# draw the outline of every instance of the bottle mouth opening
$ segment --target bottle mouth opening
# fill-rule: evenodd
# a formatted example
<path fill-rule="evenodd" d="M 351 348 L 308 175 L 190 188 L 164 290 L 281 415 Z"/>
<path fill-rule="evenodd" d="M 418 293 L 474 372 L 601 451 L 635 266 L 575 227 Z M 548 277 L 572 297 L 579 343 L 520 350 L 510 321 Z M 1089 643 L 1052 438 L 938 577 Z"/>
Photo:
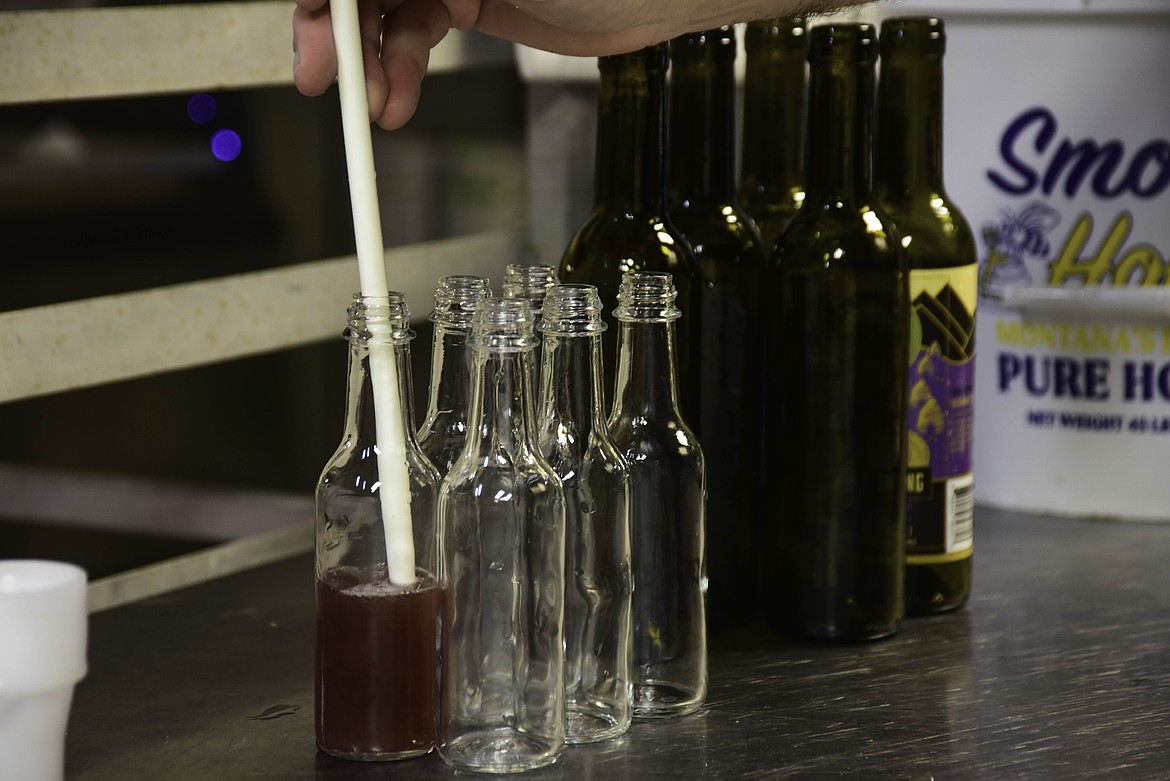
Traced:
<path fill-rule="evenodd" d="M 521 351 L 533 349 L 538 343 L 534 333 L 534 317 L 527 301 L 522 299 L 488 298 L 482 300 L 473 315 L 468 343 L 470 347 L 503 352 Z"/>
<path fill-rule="evenodd" d="M 812 28 L 809 43 L 809 61 L 829 59 L 868 65 L 877 61 L 877 32 L 873 25 L 865 23 L 841 23 L 817 26 Z"/>
<path fill-rule="evenodd" d="M 773 41 L 784 51 L 792 53 L 803 53 L 808 47 L 808 33 L 805 20 L 799 16 L 789 18 L 773 19 L 747 23 L 744 34 L 745 51 L 764 46 Z"/>
<path fill-rule="evenodd" d="M 455 330 L 468 330 L 471 326 L 472 317 L 478 302 L 490 296 L 489 280 L 485 277 L 468 275 L 450 275 L 440 278 L 434 296 L 435 307 L 427 318 L 432 322 Z"/>
<path fill-rule="evenodd" d="M 717 28 L 688 33 L 670 40 L 670 51 L 672 60 L 699 60 L 713 53 L 721 60 L 734 59 L 736 52 L 736 35 L 733 27 L 726 26 Z"/>
<path fill-rule="evenodd" d="M 617 301 L 613 314 L 619 321 L 630 322 L 668 322 L 681 318 L 681 312 L 674 303 L 677 293 L 671 274 L 665 272 L 625 274 L 622 278 Z"/>
<path fill-rule="evenodd" d="M 368 340 L 372 338 L 385 338 L 396 344 L 407 343 L 415 337 L 415 333 L 410 327 L 410 312 L 405 300 L 405 294 L 398 291 L 390 291 L 387 296 L 367 296 L 356 292 L 347 313 L 347 327 L 344 334 L 347 338 L 358 338 Z"/>
<path fill-rule="evenodd" d="M 502 293 L 505 298 L 524 298 L 539 309 L 539 304 L 545 297 L 548 290 L 556 284 L 558 280 L 554 268 L 547 265 L 535 265 L 511 264 L 506 267 L 502 287 Z"/>
<path fill-rule="evenodd" d="M 903 17 L 888 19 L 882 23 L 880 39 L 880 49 L 883 57 L 887 57 L 892 53 L 927 54 L 944 55 L 946 42 L 945 27 L 943 20 L 937 17 L 923 16 L 921 17 Z"/>
<path fill-rule="evenodd" d="M 609 327 L 602 319 L 603 308 L 597 288 L 593 285 L 575 284 L 563 284 L 552 287 L 545 299 L 545 304 L 541 320 L 537 327 L 540 332 L 562 336 L 588 336 L 602 333 Z"/>

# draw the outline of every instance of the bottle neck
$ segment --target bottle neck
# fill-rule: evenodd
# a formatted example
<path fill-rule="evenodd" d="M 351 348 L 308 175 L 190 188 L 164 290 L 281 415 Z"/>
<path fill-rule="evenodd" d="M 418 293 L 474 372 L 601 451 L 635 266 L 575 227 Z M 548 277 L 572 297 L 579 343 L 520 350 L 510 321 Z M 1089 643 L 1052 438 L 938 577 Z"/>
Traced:
<path fill-rule="evenodd" d="M 734 42 L 729 46 L 707 37 L 706 44 L 695 43 L 695 36 L 687 36 L 692 43 L 675 46 L 671 51 L 680 52 L 674 57 L 670 101 L 670 188 L 674 202 L 698 199 L 728 202 L 735 193 L 735 107 Z"/>
<path fill-rule="evenodd" d="M 631 67 L 620 69 L 601 69 L 597 141 L 597 156 L 595 166 L 595 205 L 606 205 L 612 208 L 627 208 L 636 212 L 659 212 L 664 201 L 665 179 L 665 67 Z"/>
<path fill-rule="evenodd" d="M 557 426 L 569 426 L 577 437 L 584 439 L 590 432 L 604 427 L 601 364 L 601 335 L 597 334 L 588 336 L 545 336 L 543 343 L 543 365 L 541 373 L 541 442 L 556 431 Z"/>
<path fill-rule="evenodd" d="M 476 441 L 476 452 L 484 453 L 497 450 L 513 453 L 536 451 L 531 423 L 532 419 L 532 349 L 504 351 L 480 347 L 472 351 L 473 376 L 471 404 L 468 422 L 468 437 Z"/>
<path fill-rule="evenodd" d="M 929 194 L 942 192 L 942 124 L 943 74 L 941 54 L 916 54 L 890 54 L 883 61 L 878 96 L 877 154 L 874 163 L 876 184 L 886 193 L 895 197 L 917 191 Z"/>
<path fill-rule="evenodd" d="M 804 149 L 805 70 L 806 60 L 804 47 L 792 47 L 777 36 L 753 35 L 753 29 L 749 26 L 745 42 L 746 52 L 744 95 L 743 145 L 741 178 L 757 187 L 766 187 L 786 191 L 803 185 Z"/>
<path fill-rule="evenodd" d="M 872 63 L 858 62 L 840 58 L 827 57 L 813 62 L 810 71 L 808 134 L 809 141 L 808 184 L 809 203 L 815 206 L 834 203 L 857 204 L 870 193 L 872 160 L 871 131 L 873 122 L 874 72 Z"/>
<path fill-rule="evenodd" d="M 350 335 L 348 395 L 346 432 L 360 441 L 372 443 L 376 442 L 376 415 L 382 412 L 375 407 L 375 395 L 370 367 L 370 349 L 393 350 L 398 390 L 398 414 L 402 415 L 404 437 L 409 448 L 417 447 L 413 428 L 414 414 L 412 398 L 413 392 L 410 371 L 409 342 L 403 341 L 391 342 L 388 336 L 366 338 Z"/>
<path fill-rule="evenodd" d="M 624 321 L 620 322 L 615 399 L 613 417 L 643 416 L 652 419 L 679 418 L 677 371 L 675 351 L 675 328 L 673 322 Z"/>
<path fill-rule="evenodd" d="M 427 417 L 428 421 L 447 415 L 466 420 L 469 401 L 468 362 L 467 331 L 462 329 L 451 329 L 436 322 L 432 353 L 432 376 L 429 393 Z"/>

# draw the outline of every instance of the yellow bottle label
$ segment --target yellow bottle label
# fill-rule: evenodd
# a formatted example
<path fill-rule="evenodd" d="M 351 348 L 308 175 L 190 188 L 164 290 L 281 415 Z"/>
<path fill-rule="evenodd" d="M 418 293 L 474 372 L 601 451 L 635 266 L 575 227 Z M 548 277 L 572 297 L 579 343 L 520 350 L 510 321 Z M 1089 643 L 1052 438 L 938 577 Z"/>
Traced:
<path fill-rule="evenodd" d="M 976 264 L 938 269 L 914 269 L 910 276 L 912 310 L 907 483 L 907 551 L 909 564 L 945 563 L 969 557 L 973 549 L 973 483 L 972 470 L 973 406 L 975 351 L 975 313 L 977 297 L 977 268 Z"/>

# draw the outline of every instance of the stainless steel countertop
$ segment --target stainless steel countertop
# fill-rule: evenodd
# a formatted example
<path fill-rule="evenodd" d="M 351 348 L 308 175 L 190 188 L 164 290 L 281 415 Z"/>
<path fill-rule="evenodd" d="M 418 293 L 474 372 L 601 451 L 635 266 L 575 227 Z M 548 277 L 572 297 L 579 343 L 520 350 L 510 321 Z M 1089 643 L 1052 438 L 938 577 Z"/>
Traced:
<path fill-rule="evenodd" d="M 1170 770 L 1170 525 L 1086 521 L 1023 515 L 979 507 L 974 592 L 970 605 L 954 614 L 908 620 L 894 639 L 859 645 L 794 644 L 764 633 L 713 635 L 709 702 L 698 714 L 671 721 L 638 724 L 618 743 L 567 749 L 556 766 L 528 774 L 531 779 L 708 779 L 842 776 L 849 778 L 1167 778 Z M 300 555 L 93 615 L 90 626 L 90 673 L 77 689 L 67 741 L 67 778 L 89 781 L 285 779 L 454 778 L 435 756 L 392 764 L 348 763 L 319 754 L 314 748 L 312 683 L 313 603 L 311 555 Z"/>

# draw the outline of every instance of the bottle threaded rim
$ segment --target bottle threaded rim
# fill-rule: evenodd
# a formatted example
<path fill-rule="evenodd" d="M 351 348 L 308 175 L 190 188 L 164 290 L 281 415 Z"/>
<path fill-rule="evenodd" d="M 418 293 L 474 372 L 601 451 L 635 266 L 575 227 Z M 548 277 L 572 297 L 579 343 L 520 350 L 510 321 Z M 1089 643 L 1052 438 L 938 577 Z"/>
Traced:
<path fill-rule="evenodd" d="M 560 284 L 551 287 L 544 300 L 544 306 L 541 322 L 536 326 L 540 332 L 560 336 L 588 336 L 600 334 L 609 327 L 602 318 L 603 308 L 597 286 L 581 284 Z"/>
<path fill-rule="evenodd" d="M 440 278 L 434 294 L 435 307 L 427 318 L 432 322 L 454 329 L 470 329 L 472 316 L 478 302 L 490 296 L 490 284 L 486 277 L 470 275 L 448 275 Z"/>
<path fill-rule="evenodd" d="M 367 296 L 359 292 L 354 294 L 351 304 L 347 311 L 347 323 L 346 336 L 368 339 L 374 336 L 384 336 L 388 333 L 391 340 L 395 343 L 407 343 L 415 337 L 415 333 L 410 327 L 410 311 L 405 299 L 405 294 L 399 291 L 389 291 L 387 296 Z"/>
<path fill-rule="evenodd" d="M 613 313 L 617 320 L 643 322 L 667 322 L 675 320 L 681 316 L 681 312 L 674 302 L 677 296 L 672 275 L 667 272 L 642 272 L 623 275 L 617 298 L 617 305 Z"/>
<path fill-rule="evenodd" d="M 505 298 L 522 298 L 529 301 L 536 313 L 540 312 L 549 289 L 558 283 L 555 271 L 551 265 L 510 264 L 506 267 L 502 287 L 502 293 Z"/>
<path fill-rule="evenodd" d="M 502 352 L 528 350 L 534 348 L 538 342 L 534 333 L 534 317 L 528 302 L 522 299 L 486 298 L 479 302 L 472 316 L 470 336 L 467 341 L 470 347 Z"/>

